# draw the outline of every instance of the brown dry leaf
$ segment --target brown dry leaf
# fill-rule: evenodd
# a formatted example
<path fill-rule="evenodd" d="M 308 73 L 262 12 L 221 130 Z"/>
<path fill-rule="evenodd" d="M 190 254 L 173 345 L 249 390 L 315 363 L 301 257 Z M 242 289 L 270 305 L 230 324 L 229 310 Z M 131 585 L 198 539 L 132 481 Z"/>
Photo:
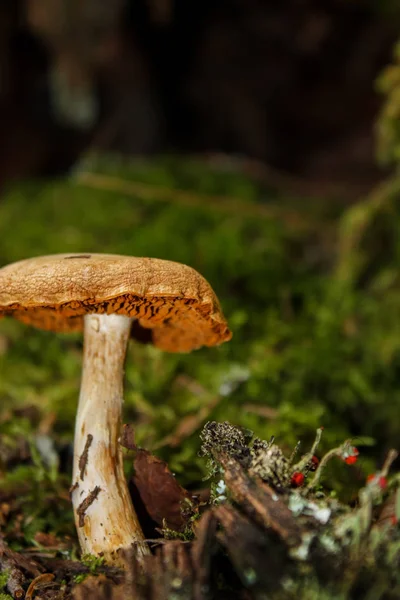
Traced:
<path fill-rule="evenodd" d="M 129 424 L 124 424 L 122 428 L 121 437 L 120 435 L 119 444 L 129 450 L 136 450 L 137 448 L 135 441 L 135 437 L 134 428 Z"/>
<path fill-rule="evenodd" d="M 33 598 L 35 591 L 39 588 L 45 587 L 55 579 L 55 575 L 51 573 L 45 573 L 36 577 L 30 584 L 27 591 L 25 596 L 25 600 L 30 600 Z"/>
<path fill-rule="evenodd" d="M 191 500 L 191 495 L 178 483 L 165 462 L 145 450 L 138 449 L 134 462 L 135 473 L 132 478 L 132 482 L 136 488 L 145 507 L 149 515 L 157 524 L 162 525 L 164 521 L 169 528 L 179 531 L 185 526 L 185 520 L 182 514 L 182 503 L 186 500 Z"/>

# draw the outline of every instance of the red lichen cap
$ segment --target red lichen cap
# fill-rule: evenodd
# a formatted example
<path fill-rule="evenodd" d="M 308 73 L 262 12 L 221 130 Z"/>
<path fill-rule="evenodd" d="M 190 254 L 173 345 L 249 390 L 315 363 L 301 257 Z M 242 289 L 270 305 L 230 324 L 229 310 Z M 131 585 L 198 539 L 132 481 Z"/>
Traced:
<path fill-rule="evenodd" d="M 377 484 L 382 490 L 386 489 L 386 488 L 388 484 L 386 477 L 382 476 L 379 475 L 379 473 L 375 473 L 367 476 L 367 484 Z"/>
<path fill-rule="evenodd" d="M 305 478 L 304 474 L 300 472 L 294 472 L 292 475 L 291 479 L 291 483 L 293 487 L 299 487 L 303 485 Z"/>
<path fill-rule="evenodd" d="M 74 331 L 82 329 L 84 315 L 88 313 L 114 313 L 134 318 L 139 327 L 151 332 L 151 339 L 155 346 L 170 352 L 188 352 L 202 346 L 214 346 L 230 339 L 231 334 L 216 296 L 208 282 L 195 270 L 183 264 L 159 259 L 100 254 L 60 254 L 23 260 L 0 268 L 0 316 L 12 316 L 32 326 L 53 331 Z"/>
<path fill-rule="evenodd" d="M 358 449 L 354 446 L 347 446 L 345 450 L 344 450 L 342 454 L 342 458 L 346 464 L 351 465 L 355 464 L 356 463 L 358 459 L 359 453 Z"/>

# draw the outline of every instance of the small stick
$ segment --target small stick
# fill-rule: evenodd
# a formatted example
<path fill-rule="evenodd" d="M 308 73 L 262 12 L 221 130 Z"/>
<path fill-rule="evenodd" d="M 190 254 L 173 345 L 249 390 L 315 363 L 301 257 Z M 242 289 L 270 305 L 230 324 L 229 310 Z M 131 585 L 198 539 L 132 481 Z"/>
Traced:
<path fill-rule="evenodd" d="M 76 482 L 69 488 L 69 495 L 72 496 L 73 492 L 77 489 L 79 488 L 79 484 L 80 483 Z"/>
<path fill-rule="evenodd" d="M 83 482 L 84 478 L 85 471 L 88 461 L 88 455 L 89 449 L 93 440 L 93 436 L 92 434 L 88 434 L 84 449 L 82 454 L 79 459 L 79 463 L 78 464 L 80 472 L 80 478 Z"/>
<path fill-rule="evenodd" d="M 99 486 L 96 486 L 89 494 L 80 504 L 77 509 L 77 513 L 79 517 L 79 527 L 84 527 L 84 521 L 85 513 L 87 509 L 94 501 L 97 497 L 101 489 Z"/>

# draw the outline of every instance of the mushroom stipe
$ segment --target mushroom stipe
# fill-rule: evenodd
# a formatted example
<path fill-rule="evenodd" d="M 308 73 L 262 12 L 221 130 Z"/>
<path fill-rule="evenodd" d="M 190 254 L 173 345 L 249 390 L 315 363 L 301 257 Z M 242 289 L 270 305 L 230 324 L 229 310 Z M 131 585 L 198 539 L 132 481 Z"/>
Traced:
<path fill-rule="evenodd" d="M 77 530 L 82 552 L 104 556 L 110 561 L 118 562 L 118 550 L 132 548 L 138 558 L 143 558 L 149 551 L 134 509 L 124 477 L 122 453 L 119 443 L 123 397 L 123 369 L 129 336 L 136 337 L 141 329 L 151 333 L 150 339 L 155 346 L 170 352 L 188 352 L 202 346 L 213 346 L 229 340 L 231 334 L 212 288 L 200 274 L 186 265 L 157 259 L 95 254 L 63 254 L 28 259 L 0 268 L 0 317 L 11 316 L 29 325 L 58 332 L 84 330 L 84 349 L 82 377 L 75 431 L 73 473 L 71 492 Z"/>

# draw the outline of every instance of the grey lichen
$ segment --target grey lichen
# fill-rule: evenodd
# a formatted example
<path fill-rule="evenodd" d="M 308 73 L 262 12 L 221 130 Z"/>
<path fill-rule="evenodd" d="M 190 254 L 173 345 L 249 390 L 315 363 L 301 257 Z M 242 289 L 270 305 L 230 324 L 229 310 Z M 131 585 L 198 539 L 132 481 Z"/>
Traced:
<path fill-rule="evenodd" d="M 227 423 L 207 423 L 202 434 L 202 451 L 212 463 L 214 477 L 212 500 L 216 513 L 221 519 L 222 532 L 219 537 L 239 576 L 248 588 L 255 591 L 257 597 L 305 599 L 312 598 L 340 599 L 363 598 L 369 588 L 375 595 L 367 597 L 395 599 L 400 586 L 400 532 L 396 510 L 398 499 L 399 478 L 395 475 L 389 479 L 389 468 L 398 454 L 390 450 L 381 469 L 370 476 L 359 491 L 356 506 L 347 505 L 323 490 L 322 474 L 328 461 L 336 458 L 350 465 L 357 461 L 358 451 L 351 440 L 347 440 L 324 455 L 319 462 L 313 458 L 321 437 L 322 429 L 318 430 L 313 447 L 294 464 L 295 451 L 288 459 L 274 440 L 263 441 Z M 393 511 L 383 526 L 380 520 L 381 510 L 391 502 Z M 274 566 L 269 565 L 267 574 L 265 560 L 266 552 L 270 560 L 274 556 Z"/>

